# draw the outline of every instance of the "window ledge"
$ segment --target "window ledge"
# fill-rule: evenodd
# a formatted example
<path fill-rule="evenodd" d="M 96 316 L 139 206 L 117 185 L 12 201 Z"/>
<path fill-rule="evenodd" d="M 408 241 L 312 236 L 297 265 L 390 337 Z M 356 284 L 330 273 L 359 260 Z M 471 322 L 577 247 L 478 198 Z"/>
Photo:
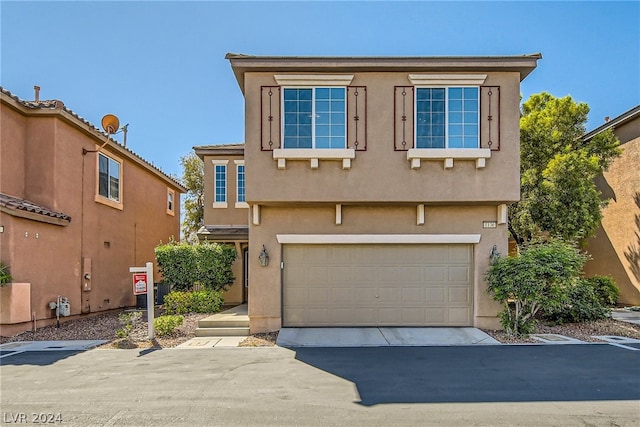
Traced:
<path fill-rule="evenodd" d="M 234 206 L 236 208 L 249 208 L 249 207 L 248 203 L 244 202 L 236 202 Z"/>
<path fill-rule="evenodd" d="M 212 208 L 227 208 L 228 206 L 229 205 L 225 202 L 214 202 L 212 206 Z"/>
<path fill-rule="evenodd" d="M 475 160 L 477 169 L 485 168 L 485 160 L 491 157 L 491 149 L 460 149 L 420 148 L 418 149 L 409 149 L 407 152 L 407 159 L 410 161 L 412 169 L 419 169 L 421 165 L 421 160 L 444 160 L 444 169 L 449 169 L 453 168 L 454 160 Z"/>
<path fill-rule="evenodd" d="M 351 160 L 355 158 L 355 149 L 273 149 L 273 157 L 275 161 L 277 159 L 278 169 L 286 169 L 286 160 L 309 160 L 310 162 L 311 169 L 317 169 L 319 165 L 319 160 L 342 161 L 342 169 L 350 169 L 351 165 Z"/>
<path fill-rule="evenodd" d="M 123 210 L 123 205 L 121 201 L 117 201 L 104 197 L 100 195 L 96 195 L 94 201 L 105 205 L 119 210 Z"/>

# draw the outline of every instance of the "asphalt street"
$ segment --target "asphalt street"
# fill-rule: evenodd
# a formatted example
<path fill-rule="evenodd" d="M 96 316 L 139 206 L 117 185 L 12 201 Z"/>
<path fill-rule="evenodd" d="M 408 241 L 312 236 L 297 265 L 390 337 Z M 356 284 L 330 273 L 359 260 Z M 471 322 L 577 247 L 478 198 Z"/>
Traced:
<path fill-rule="evenodd" d="M 512 345 L 490 346 L 327 348 L 234 348 L 202 349 L 51 351 L 25 352 L 0 358 L 0 423 L 88 426 L 181 426 L 230 425 L 255 426 L 322 425 L 359 425 L 570 426 L 640 426 L 640 353 L 638 344 L 623 347 L 605 344 L 565 345 Z"/>

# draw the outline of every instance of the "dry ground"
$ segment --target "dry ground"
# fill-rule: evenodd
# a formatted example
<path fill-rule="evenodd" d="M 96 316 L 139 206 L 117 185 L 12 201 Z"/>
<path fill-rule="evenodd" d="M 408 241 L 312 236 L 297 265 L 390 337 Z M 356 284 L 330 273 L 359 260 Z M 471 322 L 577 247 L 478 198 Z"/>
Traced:
<path fill-rule="evenodd" d="M 19 341 L 66 340 L 109 340 L 103 347 L 114 348 L 172 348 L 194 337 L 199 320 L 210 314 L 193 314 L 185 315 L 183 324 L 170 336 L 156 336 L 155 340 L 151 341 L 147 339 L 147 322 L 142 322 L 133 329 L 129 339 L 116 339 L 116 331 L 122 327 L 118 319 L 119 312 L 112 312 L 91 317 L 63 322 L 60 327 L 50 326 L 39 328 L 34 332 L 28 331 L 12 337 L 0 337 L 0 343 Z M 576 324 L 554 325 L 539 325 L 535 333 L 546 334 L 558 334 L 589 342 L 599 342 L 592 336 L 605 335 L 614 335 L 640 339 L 640 325 L 609 319 Z M 274 346 L 277 338 L 277 332 L 265 334 L 256 334 L 247 338 L 240 346 Z M 489 334 L 502 343 L 532 343 L 539 342 L 529 338 L 518 338 L 508 337 L 502 331 L 484 330 Z"/>

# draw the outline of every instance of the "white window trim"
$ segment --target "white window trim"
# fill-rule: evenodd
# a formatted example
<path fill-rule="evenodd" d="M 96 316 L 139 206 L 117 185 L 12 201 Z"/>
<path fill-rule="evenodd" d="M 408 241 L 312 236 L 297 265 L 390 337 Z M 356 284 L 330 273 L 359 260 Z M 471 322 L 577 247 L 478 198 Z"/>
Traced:
<path fill-rule="evenodd" d="M 124 190 L 124 163 L 122 159 L 109 153 L 98 151 L 96 158 L 96 185 L 94 201 L 111 207 L 119 210 L 123 210 Z M 104 155 L 106 157 L 119 163 L 119 200 L 117 201 L 103 196 L 99 194 L 99 178 L 100 180 L 99 161 L 100 155 Z"/>
<path fill-rule="evenodd" d="M 301 85 L 284 87 L 281 93 L 281 98 L 282 114 L 280 126 L 281 126 L 281 134 L 283 137 L 282 146 L 284 147 L 285 124 L 284 121 L 285 116 L 284 105 L 285 100 L 284 97 L 284 93 L 286 89 L 310 89 L 325 88 L 329 86 L 325 84 L 326 85 L 315 85 L 308 88 L 299 86 Z M 340 149 L 323 148 L 321 149 L 315 148 L 316 142 L 316 125 L 315 119 L 312 119 L 312 136 L 311 136 L 313 148 L 309 148 L 312 150 L 338 150 Z M 345 121 L 345 131 L 344 142 L 346 148 L 347 142 L 347 137 L 346 132 L 348 124 L 347 121 L 347 93 L 346 86 L 339 86 L 345 89 L 345 109 L 344 113 Z M 316 103 L 315 92 L 313 89 L 312 94 L 312 116 L 316 117 Z M 285 150 L 309 150 L 305 148 L 302 149 L 298 148 L 281 148 Z M 318 168 L 317 159 L 314 166 L 312 161 L 312 169 Z M 349 163 L 349 167 L 345 168 L 347 170 L 350 166 L 350 161 Z M 283 168 L 277 167 L 280 169 L 285 169 Z"/>
<path fill-rule="evenodd" d="M 175 216 L 175 210 L 176 202 L 175 191 L 169 188 L 167 188 L 167 208 L 166 213 L 172 216 Z M 169 207 L 169 200 L 168 202 L 169 195 L 172 195 L 172 205 L 170 209 Z"/>
<path fill-rule="evenodd" d="M 480 242 L 481 234 L 321 234 L 276 234 L 277 240 L 279 244 L 476 244 Z"/>
<path fill-rule="evenodd" d="M 351 160 L 355 158 L 355 149 L 308 149 L 273 149 L 273 159 L 277 161 L 277 165 L 278 169 L 286 169 L 286 160 L 293 160 L 295 161 L 306 160 L 310 161 L 311 170 L 319 168 L 319 160 L 342 161 L 342 168 L 346 170 L 351 168 Z"/>
<path fill-rule="evenodd" d="M 439 85 L 454 86 L 462 85 L 471 86 L 478 86 L 485 83 L 487 75 L 485 74 L 410 74 L 408 77 L 411 83 L 416 86 L 420 85 L 427 86 Z"/>
<path fill-rule="evenodd" d="M 483 148 L 474 149 L 458 148 L 447 148 L 443 149 L 435 148 L 421 148 L 417 149 L 409 149 L 407 152 L 407 160 L 410 161 L 412 170 L 421 168 L 421 160 L 433 161 L 434 160 L 444 160 L 444 169 L 449 169 L 453 168 L 454 160 L 476 160 L 476 169 L 484 168 L 486 164 L 486 159 L 491 158 L 491 150 Z"/>
<path fill-rule="evenodd" d="M 245 161 L 243 160 L 234 160 L 234 164 L 236 165 L 236 201 L 234 207 L 237 208 L 249 208 L 249 204 L 245 201 L 245 202 L 242 202 L 238 201 L 239 193 L 238 187 L 239 179 L 239 171 L 238 173 L 239 166 L 245 166 Z M 245 169 L 245 199 L 246 201 L 246 167 Z"/>
<path fill-rule="evenodd" d="M 448 85 L 446 86 L 433 85 L 429 86 L 416 86 L 416 91 L 419 89 L 433 89 L 440 88 L 445 89 L 445 121 L 444 125 L 445 133 L 445 149 L 449 149 L 449 97 L 449 88 L 464 88 L 469 87 L 478 89 L 478 98 L 477 102 L 478 118 L 478 145 L 480 145 L 480 134 L 481 136 L 480 127 L 480 90 L 478 86 L 472 85 Z M 414 140 L 417 144 L 417 118 L 418 110 L 417 105 L 418 99 L 416 95 L 414 98 L 414 125 L 413 134 Z M 460 148 L 452 148 L 455 149 L 462 149 Z M 432 149 L 431 147 L 426 149 Z"/>
<path fill-rule="evenodd" d="M 225 200 L 227 200 L 228 194 L 228 170 L 227 166 L 230 160 L 212 160 L 212 164 L 214 165 L 213 170 L 213 201 L 212 208 L 228 208 L 228 202 L 216 202 L 216 186 L 215 165 L 225 165 Z"/>
<path fill-rule="evenodd" d="M 346 86 L 350 85 L 353 79 L 354 75 L 327 75 L 323 74 L 317 75 L 307 75 L 292 74 L 288 75 L 273 75 L 278 85 L 283 86 Z"/>

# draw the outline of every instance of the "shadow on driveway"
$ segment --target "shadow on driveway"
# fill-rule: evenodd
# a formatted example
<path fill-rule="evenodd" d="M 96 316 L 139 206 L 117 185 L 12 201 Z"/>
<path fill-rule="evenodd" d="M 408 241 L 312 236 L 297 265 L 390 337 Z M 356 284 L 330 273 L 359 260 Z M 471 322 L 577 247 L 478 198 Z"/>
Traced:
<path fill-rule="evenodd" d="M 86 350 L 77 350 L 39 351 L 14 351 L 14 352 L 3 350 L 0 354 L 0 366 L 15 365 L 13 366 L 30 365 L 44 366 L 51 365 L 59 361 L 75 355 L 85 351 Z"/>
<path fill-rule="evenodd" d="M 583 345 L 535 345 L 429 347 L 321 348 L 293 348 L 297 360 L 353 382 L 360 395 L 360 404 L 367 406 L 386 403 L 485 402 L 580 401 L 609 400 L 640 400 L 640 353 L 605 344 L 587 344 Z"/>

